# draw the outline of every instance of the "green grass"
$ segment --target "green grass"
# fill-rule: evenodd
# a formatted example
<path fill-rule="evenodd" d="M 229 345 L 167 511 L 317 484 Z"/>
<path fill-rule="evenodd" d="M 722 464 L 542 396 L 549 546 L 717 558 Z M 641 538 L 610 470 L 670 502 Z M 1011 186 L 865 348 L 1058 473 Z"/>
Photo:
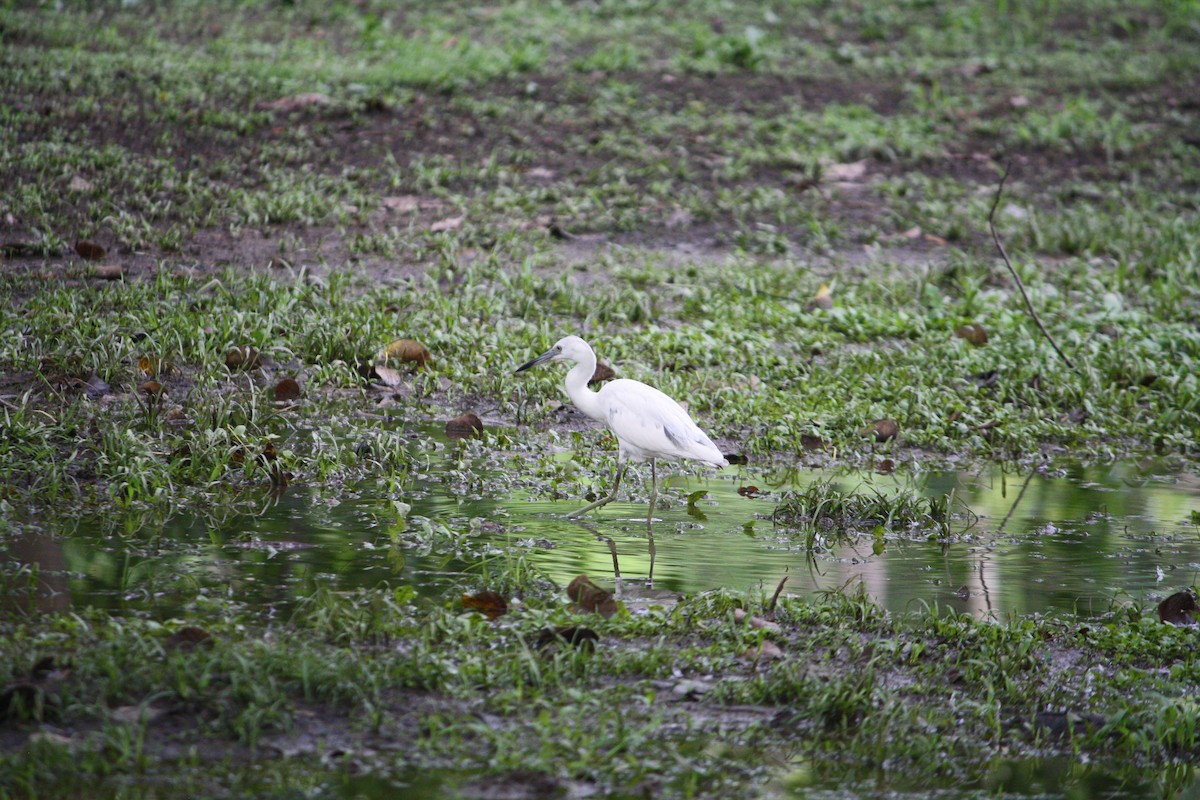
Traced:
<path fill-rule="evenodd" d="M 0 784 L 20 796 L 75 790 L 85 796 L 138 775 L 150 782 L 136 795 L 151 797 L 164 770 L 219 793 L 224 780 L 247 781 L 237 760 L 226 760 L 234 743 L 271 753 L 274 742 L 318 736 L 349 750 L 378 773 L 448 764 L 495 777 L 534 773 L 621 794 L 650 781 L 670 796 L 714 796 L 744 789 L 777 772 L 779 763 L 834 754 L 846 780 L 887 764 L 898 780 L 971 783 L 981 779 L 998 751 L 1025 746 L 1123 761 L 1131 776 L 1195 747 L 1195 726 L 1184 698 L 1196 675 L 1176 668 L 1170 678 L 1156 676 L 1160 665 L 1188 666 L 1187 631 L 1147 622 L 1133 609 L 1082 629 L 1050 621 L 981 622 L 935 613 L 893 620 L 853 594 L 780 604 L 777 633 L 733 624 L 729 609 L 755 605 L 753 599 L 711 594 L 637 617 L 573 618 L 548 594 L 529 593 L 525 610 L 498 623 L 423 602 L 401 588 L 393 593 L 316 594 L 290 618 L 268 624 L 212 604 L 195 606 L 187 621 L 211 634 L 209 643 L 181 649 L 170 638 L 183 624 L 83 614 L 64 618 L 51 630 L 35 620 L 6 622 L 3 657 L 21 675 L 48 654 L 64 673 L 8 708 L 8 728 L 28 731 L 39 720 L 64 733 L 0 758 Z M 1037 713 L 1072 709 L 1100 715 L 1102 730 L 1055 741 L 1034 722 Z M 540 630 L 563 623 L 586 624 L 601 633 L 597 651 L 535 648 Z M 381 731 L 415 735 L 403 752 L 371 755 L 363 748 Z M 767 637 L 786 655 L 761 664 L 745 656 Z M 701 694 L 683 707 L 670 694 L 690 680 Z M 193 748 L 164 762 L 161 755 L 176 741 L 193 741 Z M 719 723 L 750 708 L 762 723 Z M 1081 675 L 1102 668 L 1108 677 L 1100 686 Z M 953 761 L 931 757 L 950 748 Z M 289 785 L 278 775 L 267 784 Z"/>

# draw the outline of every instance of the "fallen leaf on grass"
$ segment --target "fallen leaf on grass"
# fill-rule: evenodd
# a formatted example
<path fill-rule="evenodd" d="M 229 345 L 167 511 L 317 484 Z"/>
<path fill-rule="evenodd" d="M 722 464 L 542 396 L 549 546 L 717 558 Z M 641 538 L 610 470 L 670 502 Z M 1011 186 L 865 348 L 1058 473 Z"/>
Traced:
<path fill-rule="evenodd" d="M 114 281 L 123 279 L 124 275 L 124 271 L 122 266 L 114 264 L 105 264 L 103 265 L 96 265 L 92 270 L 92 277 L 102 280 Z"/>
<path fill-rule="evenodd" d="M 779 624 L 761 617 L 751 615 L 743 609 L 739 608 L 734 610 L 734 621 L 739 624 L 746 622 L 753 628 L 758 629 L 763 629 L 776 632 L 781 630 Z"/>
<path fill-rule="evenodd" d="M 229 348 L 225 357 L 226 366 L 230 371 L 243 370 L 251 370 L 261 366 L 262 360 L 259 352 L 253 346 Z"/>
<path fill-rule="evenodd" d="M 473 594 L 462 594 L 462 603 L 465 610 L 480 612 L 490 619 L 494 619 L 508 612 L 508 605 L 506 599 L 496 591 L 484 590 Z"/>
<path fill-rule="evenodd" d="M 588 380 L 588 385 L 591 386 L 616 378 L 615 371 L 609 365 L 602 363 L 598 363 L 593 373 L 592 377 Z"/>
<path fill-rule="evenodd" d="M 149 380 L 142 383 L 139 387 L 139 393 L 152 400 L 160 400 L 165 391 L 161 383 L 153 380 Z"/>
<path fill-rule="evenodd" d="M 536 644 L 538 649 L 561 643 L 569 644 L 586 652 L 593 652 L 599 639 L 598 634 L 589 628 L 574 626 L 561 626 L 556 628 L 544 630 L 540 634 Z"/>
<path fill-rule="evenodd" d="M 484 425 L 478 416 L 472 412 L 468 412 L 448 421 L 445 429 L 447 436 L 452 439 L 461 439 L 481 436 L 484 430 Z"/>
<path fill-rule="evenodd" d="M 823 450 L 829 448 L 830 442 L 820 436 L 813 434 L 801 434 L 800 440 L 802 446 L 807 450 Z"/>
<path fill-rule="evenodd" d="M 148 377 L 154 377 L 160 375 L 166 375 L 173 371 L 174 365 L 170 362 L 160 357 L 147 355 L 140 358 L 137 363 L 139 369 Z"/>
<path fill-rule="evenodd" d="M 955 329 L 955 337 L 963 339 L 975 346 L 982 346 L 988 344 L 989 338 L 985 328 L 981 325 L 977 323 L 971 323 Z"/>
<path fill-rule="evenodd" d="M 885 418 L 876 420 L 866 427 L 860 430 L 860 435 L 865 436 L 873 436 L 877 442 L 882 443 L 894 439 L 898 436 L 899 430 L 898 424 L 894 420 Z"/>
<path fill-rule="evenodd" d="M 106 251 L 104 247 L 93 241 L 84 239 L 77 242 L 74 247 L 77 254 L 86 260 L 97 261 L 102 259 L 106 256 Z"/>
<path fill-rule="evenodd" d="M 750 485 L 746 486 L 742 486 L 737 489 L 738 494 L 744 497 L 752 499 L 757 497 L 761 494 L 761 490 L 756 485 Z"/>
<path fill-rule="evenodd" d="M 573 580 L 567 588 L 567 594 L 581 612 L 597 613 L 607 618 L 611 617 L 617 613 L 619 606 L 612 593 L 599 587 L 587 575 L 580 575 Z"/>
<path fill-rule="evenodd" d="M 291 377 L 280 380 L 273 389 L 273 397 L 275 401 L 280 402 L 294 401 L 301 397 L 301 390 L 297 381 Z"/>
<path fill-rule="evenodd" d="M 784 654 L 782 650 L 772 642 L 768 640 L 764 640 L 757 648 L 749 648 L 744 655 L 749 658 L 755 661 L 769 661 L 783 658 Z"/>
<path fill-rule="evenodd" d="M 1193 626 L 1197 624 L 1197 618 L 1200 611 L 1195 595 L 1188 591 L 1180 591 L 1166 598 L 1158 604 L 1157 611 L 1161 622 L 1177 626 Z"/>
<path fill-rule="evenodd" d="M 426 346 L 417 340 L 408 338 L 400 338 L 392 341 L 377 355 L 376 361 L 385 364 L 393 361 L 414 364 L 419 367 L 425 366 L 432 358 L 432 354 Z"/>
<path fill-rule="evenodd" d="M 826 284 L 822 283 L 817 292 L 805 307 L 810 311 L 817 309 L 823 309 L 827 310 L 833 308 L 832 289 Z"/>

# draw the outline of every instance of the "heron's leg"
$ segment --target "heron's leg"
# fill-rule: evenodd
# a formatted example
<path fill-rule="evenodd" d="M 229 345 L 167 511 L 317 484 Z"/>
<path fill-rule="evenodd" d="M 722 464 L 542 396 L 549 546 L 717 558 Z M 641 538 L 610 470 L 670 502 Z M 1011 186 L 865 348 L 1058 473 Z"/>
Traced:
<path fill-rule="evenodd" d="M 621 480 L 625 467 L 625 462 L 619 457 L 612 490 L 610 494 L 576 511 L 570 513 L 565 516 L 569 519 L 574 519 L 590 511 L 603 506 L 614 500 L 616 497 Z"/>
<path fill-rule="evenodd" d="M 648 528 L 652 526 L 653 516 L 657 498 L 656 464 L 656 460 L 651 457 L 650 461 L 652 473 L 651 492 L 648 513 Z"/>
<path fill-rule="evenodd" d="M 656 559 L 656 548 L 652 528 L 648 528 L 648 551 L 650 564 L 649 565 L 648 582 L 650 588 L 653 588 L 654 574 L 654 570 Z"/>

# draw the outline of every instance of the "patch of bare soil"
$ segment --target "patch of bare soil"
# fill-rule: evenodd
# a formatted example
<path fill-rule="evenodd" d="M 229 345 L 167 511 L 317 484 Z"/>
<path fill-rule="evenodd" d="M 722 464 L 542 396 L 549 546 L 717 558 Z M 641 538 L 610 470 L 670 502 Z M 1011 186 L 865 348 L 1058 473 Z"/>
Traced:
<path fill-rule="evenodd" d="M 399 105 L 305 105 L 290 111 L 261 111 L 248 132 L 202 123 L 205 107 L 184 107 L 183 118 L 169 125 L 153 112 L 155 88 L 126 75 L 116 75 L 122 108 L 102 107 L 84 117 L 71 97 L 52 93 L 13 100 L 23 108 L 38 110 L 38 123 L 22 135 L 31 140 L 50 138 L 66 130 L 79 145 L 114 149 L 146 162 L 167 159 L 185 176 L 221 175 L 231 188 L 264 189 L 268 180 L 256 166 L 280 152 L 278 167 L 326 175 L 335 180 L 352 172 L 357 185 L 385 197 L 398 193 L 386 183 L 379 165 L 393 160 L 402 165 L 437 155 L 459 165 L 512 157 L 517 171 L 517 153 L 535 153 L 546 180 L 584 181 L 613 161 L 614 154 L 597 145 L 604 124 L 636 126 L 636 120 L 603 120 L 592 109 L 603 86 L 615 76 L 536 77 L 537 97 L 527 97 L 526 80 L 493 84 L 459 96 L 424 92 Z M 840 225 L 852 251 L 858 252 L 857 231 L 888 230 L 888 205 L 871 187 L 872 178 L 901 176 L 912 170 L 974 184 L 995 184 L 1001 162 L 1013 161 L 1016 178 L 1037 193 L 1071 180 L 1115 180 L 1136 167 L 1112 160 L 1098 150 L 1004 149 L 997 140 L 972 134 L 964 116 L 961 134 L 941 156 L 912 165 L 868 157 L 863 178 L 826 185 L 766 165 L 733 180 L 717 168 L 736 143 L 687 143 L 647 136 L 647 148 L 671 148 L 700 187 L 771 186 L 788 192 Z M 132 247 L 104 224 L 94 237 L 128 278 L 151 273 L 164 265 L 206 272 L 224 268 L 354 268 L 383 281 L 422 273 L 423 263 L 354 252 L 353 237 L 385 232 L 394 227 L 428 230 L 455 212 L 445 201 L 416 191 L 396 207 L 362 211 L 346 224 L 300 222 L 235 229 L 227 225 L 205 227 L 188 235 L 179 249 L 171 252 L 143 242 Z M 750 73 L 714 76 L 624 74 L 614 77 L 636 89 L 646 115 L 678 112 L 690 103 L 773 116 L 782 105 L 819 110 L 832 104 L 865 106 L 884 116 L 907 111 L 903 84 L 840 80 L 836 76 L 786 77 Z M 727 251 L 738 233 L 737 221 L 726 215 L 699 222 L 685 217 L 647 221 L 635 230 L 607 230 L 596 220 L 572 220 L 555 229 L 552 206 L 542 216 L 494 221 L 494 226 L 539 230 L 553 242 L 581 235 L 603 243 L 654 248 L 693 256 Z M 43 255 L 16 247 L 0 258 L 0 270 L 37 270 L 55 279 L 91 275 L 96 269 L 71 252 Z M 1184 135 L 1161 122 L 1161 109 L 1196 103 L 1193 94 L 1182 84 L 1130 95 L 1147 117 L 1160 120 L 1164 136 Z M 50 211 L 83 231 L 91 226 L 98 210 L 64 185 L 59 207 Z M 30 222 L 0 215 L 0 244 L 26 245 L 37 239 Z M 131 178 L 129 183 L 102 187 L 119 205 L 128 197 L 135 208 L 143 204 L 145 188 Z M 491 179 L 472 179 L 467 171 L 448 188 L 469 198 L 494 190 Z M 987 105 L 983 114 L 995 118 L 1018 113 L 1008 96 Z M 180 211 L 168 211 L 153 218 L 159 227 L 190 225 Z M 514 113 L 499 118 L 481 109 L 484 101 L 503 101 Z M 652 179 L 631 168 L 626 179 L 634 183 Z M 988 247 L 981 225 L 980 237 L 966 246 Z M 169 190 L 158 190 L 163 202 L 173 201 Z M 20 175 L 11 177 L 32 182 L 42 176 Z"/>

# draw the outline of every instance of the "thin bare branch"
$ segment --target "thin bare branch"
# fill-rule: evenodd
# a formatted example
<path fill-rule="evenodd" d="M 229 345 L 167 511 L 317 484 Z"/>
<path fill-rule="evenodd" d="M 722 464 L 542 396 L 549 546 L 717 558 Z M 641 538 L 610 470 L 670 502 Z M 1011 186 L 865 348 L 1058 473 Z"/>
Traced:
<path fill-rule="evenodd" d="M 779 597 L 789 576 L 784 576 L 779 582 L 767 608 L 766 615 L 768 619 L 773 617 Z"/>
<path fill-rule="evenodd" d="M 993 239 L 1004 262 L 1015 282 L 1024 300 L 1028 312 L 1050 344 L 1067 365 L 1073 370 L 1078 371 L 1071 359 L 1063 352 L 1049 332 L 1034 308 L 1022 281 L 1014 267 L 1007 253 L 996 227 L 995 216 L 1001 198 L 1004 185 L 1010 173 L 1011 164 L 1005 166 L 1004 172 L 999 182 L 988 216 L 988 222 Z"/>

